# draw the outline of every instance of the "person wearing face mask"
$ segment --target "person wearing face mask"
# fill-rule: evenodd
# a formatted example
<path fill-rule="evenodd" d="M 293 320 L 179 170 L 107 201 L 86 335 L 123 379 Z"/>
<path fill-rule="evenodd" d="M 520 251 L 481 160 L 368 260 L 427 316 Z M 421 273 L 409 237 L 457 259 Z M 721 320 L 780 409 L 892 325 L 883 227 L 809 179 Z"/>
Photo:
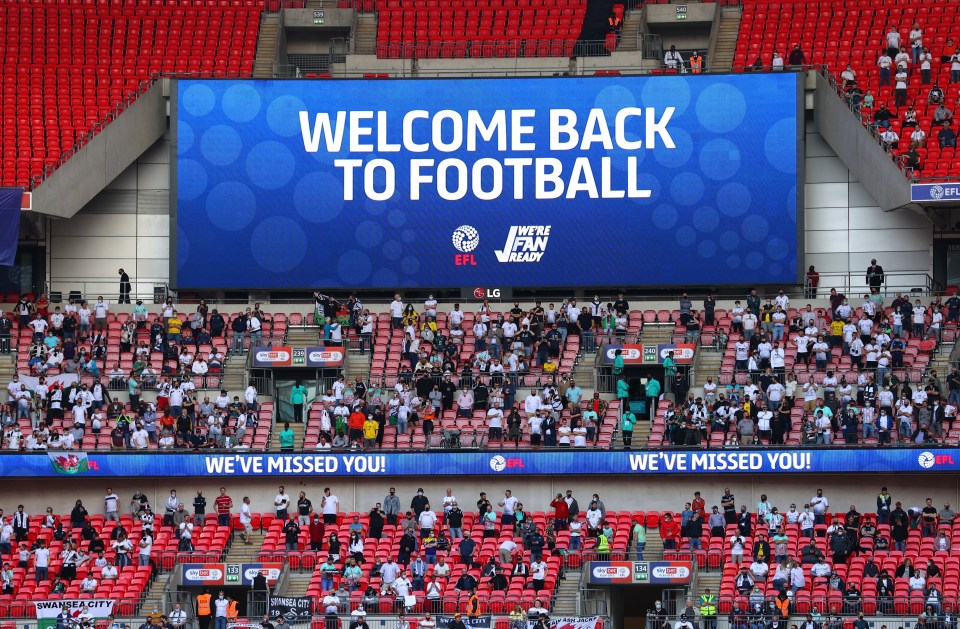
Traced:
<path fill-rule="evenodd" d="M 424 511 L 429 504 L 429 501 L 425 495 L 422 487 L 417 489 L 417 494 L 412 498 L 410 507 L 414 512 L 417 518 Z"/>
<path fill-rule="evenodd" d="M 227 625 L 227 619 L 230 601 L 225 596 L 224 591 L 220 590 L 218 596 L 213 602 L 214 610 L 214 629 L 226 629 Z"/>

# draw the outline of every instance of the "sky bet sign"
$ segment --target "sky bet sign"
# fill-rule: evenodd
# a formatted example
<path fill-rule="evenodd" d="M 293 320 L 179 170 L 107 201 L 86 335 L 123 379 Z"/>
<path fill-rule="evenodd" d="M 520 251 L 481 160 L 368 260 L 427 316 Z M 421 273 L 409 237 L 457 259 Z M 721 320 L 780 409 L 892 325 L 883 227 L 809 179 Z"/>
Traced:
<path fill-rule="evenodd" d="M 342 288 L 397 287 L 658 285 L 736 283 L 792 283 L 797 281 L 797 162 L 803 146 L 798 120 L 800 84 L 796 73 L 720 75 L 391 80 L 232 80 L 186 79 L 176 82 L 172 182 L 177 230 L 172 275 L 178 288 Z M 230 257 L 205 255 L 226 240 L 232 244 Z"/>

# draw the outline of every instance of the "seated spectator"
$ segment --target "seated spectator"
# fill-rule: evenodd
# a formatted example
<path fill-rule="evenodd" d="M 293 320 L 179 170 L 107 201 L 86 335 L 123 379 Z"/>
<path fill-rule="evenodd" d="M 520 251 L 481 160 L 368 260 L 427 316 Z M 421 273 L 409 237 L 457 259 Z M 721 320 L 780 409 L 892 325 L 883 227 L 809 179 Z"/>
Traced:
<path fill-rule="evenodd" d="M 944 98 L 944 93 L 937 83 L 935 83 L 928 93 L 928 104 L 933 105 L 938 105 L 942 103 Z"/>
<path fill-rule="evenodd" d="M 884 149 L 888 151 L 894 150 L 898 148 L 900 137 L 892 128 L 886 128 L 886 130 L 881 133 L 880 137 L 883 143 Z"/>
<path fill-rule="evenodd" d="M 872 126 L 875 128 L 879 128 L 888 129 L 893 115 L 887 108 L 885 103 L 880 105 L 880 108 L 873 114 L 873 122 Z"/>
<path fill-rule="evenodd" d="M 957 136 L 955 131 L 951 128 L 951 124 L 948 119 L 943 125 L 941 129 L 938 133 L 938 141 L 941 149 L 948 147 L 956 148 Z"/>
<path fill-rule="evenodd" d="M 945 122 L 952 120 L 953 114 L 942 102 L 934 111 L 933 118 L 933 125 L 941 125 Z"/>
<path fill-rule="evenodd" d="M 922 128 L 918 127 L 912 131 L 910 138 L 911 140 L 910 146 L 913 148 L 921 148 L 925 145 L 925 141 L 927 136 L 926 132 Z"/>

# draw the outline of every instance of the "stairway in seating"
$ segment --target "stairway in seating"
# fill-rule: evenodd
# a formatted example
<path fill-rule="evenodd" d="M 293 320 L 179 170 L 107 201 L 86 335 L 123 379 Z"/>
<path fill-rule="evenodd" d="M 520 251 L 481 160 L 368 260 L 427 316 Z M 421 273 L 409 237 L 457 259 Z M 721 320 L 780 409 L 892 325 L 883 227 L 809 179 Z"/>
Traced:
<path fill-rule="evenodd" d="M 377 15 L 374 13 L 361 13 L 357 15 L 355 27 L 353 34 L 354 42 L 353 52 L 356 54 L 374 54 L 376 50 L 377 26 Z"/>
<path fill-rule="evenodd" d="M 616 51 L 636 51 L 640 42 L 640 38 L 631 36 L 640 32 L 641 25 L 643 21 L 643 12 L 642 8 L 637 8 L 626 11 L 621 27 L 621 37 Z"/>
<path fill-rule="evenodd" d="M 707 59 L 707 69 L 711 72 L 727 72 L 732 70 L 741 18 L 741 8 L 736 6 L 720 6 L 721 13 L 712 56 Z"/>
<path fill-rule="evenodd" d="M 272 78 L 274 74 L 274 68 L 281 25 L 281 13 L 262 13 L 260 31 L 253 71 L 253 78 Z"/>

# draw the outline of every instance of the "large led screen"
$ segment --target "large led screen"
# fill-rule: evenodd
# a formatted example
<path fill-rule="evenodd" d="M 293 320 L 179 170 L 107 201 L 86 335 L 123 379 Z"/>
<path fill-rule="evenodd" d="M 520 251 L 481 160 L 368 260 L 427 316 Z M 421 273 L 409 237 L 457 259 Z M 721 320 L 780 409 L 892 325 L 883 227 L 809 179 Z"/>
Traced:
<path fill-rule="evenodd" d="M 800 86 L 798 73 L 767 74 L 407 80 L 181 80 L 176 83 L 172 195 L 176 236 L 172 275 L 179 288 L 323 288 L 498 286 L 626 286 L 796 283 L 798 276 L 798 167 L 802 154 L 799 122 Z"/>

